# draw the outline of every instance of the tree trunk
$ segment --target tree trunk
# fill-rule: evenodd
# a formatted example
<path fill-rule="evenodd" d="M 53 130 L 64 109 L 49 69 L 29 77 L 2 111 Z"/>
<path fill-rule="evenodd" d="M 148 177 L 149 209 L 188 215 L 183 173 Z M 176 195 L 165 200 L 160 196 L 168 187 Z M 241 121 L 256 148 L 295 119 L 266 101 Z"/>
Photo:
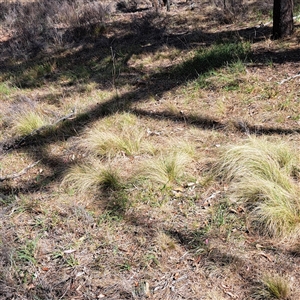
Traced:
<path fill-rule="evenodd" d="M 278 39 L 292 34 L 294 29 L 293 17 L 293 13 L 294 1 L 292 0 L 274 0 L 273 13 L 273 37 L 274 39 Z"/>
<path fill-rule="evenodd" d="M 167 6 L 167 11 L 170 11 L 170 0 L 163 0 L 164 6 Z"/>

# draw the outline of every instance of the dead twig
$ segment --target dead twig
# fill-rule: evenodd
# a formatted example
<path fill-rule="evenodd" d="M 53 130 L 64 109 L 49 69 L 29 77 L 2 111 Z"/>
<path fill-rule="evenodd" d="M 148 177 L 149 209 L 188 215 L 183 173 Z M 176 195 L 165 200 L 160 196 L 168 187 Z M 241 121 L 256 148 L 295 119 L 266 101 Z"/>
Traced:
<path fill-rule="evenodd" d="M 52 128 L 53 127 L 62 122 L 67 121 L 65 120 L 70 120 L 74 118 L 76 114 L 76 109 L 74 108 L 69 114 L 60 118 L 53 123 L 51 124 L 45 125 L 37 129 L 36 129 L 27 135 L 25 138 L 28 136 L 32 136 L 38 133 L 41 133 L 43 130 Z"/>
<path fill-rule="evenodd" d="M 263 252 L 261 252 L 257 254 L 260 255 L 266 258 L 268 261 L 273 262 L 273 260 L 270 256 Z"/>
<path fill-rule="evenodd" d="M 70 120 L 74 118 L 76 114 L 76 108 L 73 108 L 69 114 L 60 118 L 52 124 L 49 126 L 53 126 L 56 125 L 61 122 L 63 122 L 67 120 Z"/>
<path fill-rule="evenodd" d="M 300 71 L 299 73 L 293 76 L 289 77 L 286 79 L 285 79 L 278 83 L 280 85 L 281 85 L 286 82 L 296 78 L 299 77 L 300 77 Z"/>
<path fill-rule="evenodd" d="M 29 165 L 20 171 L 16 173 L 10 174 L 3 177 L 0 177 L 0 182 L 1 182 L 12 179 L 19 177 L 27 173 L 28 170 L 32 168 L 40 162 L 40 160 L 37 161 Z"/>

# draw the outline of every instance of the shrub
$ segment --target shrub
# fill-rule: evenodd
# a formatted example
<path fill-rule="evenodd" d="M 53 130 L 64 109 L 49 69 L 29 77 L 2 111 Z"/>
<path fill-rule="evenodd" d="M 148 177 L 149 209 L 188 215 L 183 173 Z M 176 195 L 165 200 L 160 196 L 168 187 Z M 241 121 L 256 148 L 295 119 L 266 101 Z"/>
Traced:
<path fill-rule="evenodd" d="M 6 2 L 2 4 L 2 13 L 0 13 L 0 18 L 3 19 L 3 28 L 11 32 L 13 37 L 9 42 L 14 55 L 27 57 L 29 54 L 34 55 L 49 46 L 59 43 L 63 43 L 63 38 L 67 30 L 73 29 L 77 27 L 91 27 L 95 30 L 95 24 L 100 24 L 104 22 L 106 12 L 102 4 L 97 1 L 92 1 L 86 2 L 82 0 L 68 1 L 70 0 L 38 0 L 29 2 Z M 85 29 L 85 33 L 90 31 Z"/>

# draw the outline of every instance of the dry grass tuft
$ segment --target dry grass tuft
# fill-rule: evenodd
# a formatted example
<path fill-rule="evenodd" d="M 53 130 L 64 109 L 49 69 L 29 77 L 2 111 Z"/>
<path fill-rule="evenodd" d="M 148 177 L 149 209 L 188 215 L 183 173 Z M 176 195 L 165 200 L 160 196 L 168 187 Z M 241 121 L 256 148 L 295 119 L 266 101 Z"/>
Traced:
<path fill-rule="evenodd" d="M 267 274 L 263 277 L 262 281 L 265 288 L 269 297 L 267 298 L 272 298 L 284 300 L 288 300 L 291 293 L 291 290 L 289 280 L 284 277 L 276 274 L 276 275 Z"/>
<path fill-rule="evenodd" d="M 174 151 L 179 152 L 186 153 L 190 158 L 194 158 L 197 159 L 202 154 L 198 153 L 201 151 L 197 151 L 196 146 L 196 144 L 192 142 L 181 138 L 182 139 L 176 138 L 169 138 L 168 144 L 168 148 L 173 149 L 177 149 Z"/>
<path fill-rule="evenodd" d="M 101 165 L 93 165 L 84 164 L 80 165 L 77 165 L 71 168 L 66 175 L 63 180 L 62 185 L 66 185 L 70 188 L 82 194 L 89 193 L 97 193 L 101 188 L 114 190 L 118 190 L 123 184 L 120 176 L 117 171 L 105 166 Z"/>
<path fill-rule="evenodd" d="M 27 111 L 29 112 L 21 113 L 15 118 L 13 122 L 14 124 L 13 129 L 16 134 L 21 135 L 27 135 L 40 128 L 47 125 L 47 121 L 45 117 L 37 112 L 31 111 Z"/>
<path fill-rule="evenodd" d="M 89 150 L 97 155 L 108 157 L 113 157 L 119 154 L 124 154 L 128 156 L 137 155 L 144 152 L 152 152 L 152 146 L 146 140 L 145 130 L 140 125 L 137 118 L 133 115 L 126 113 L 122 114 L 118 114 L 114 117 L 108 118 L 102 122 L 88 133 L 88 134 L 82 145 L 88 148 Z"/>
<path fill-rule="evenodd" d="M 285 181 L 285 176 L 280 180 L 280 173 L 284 172 L 285 175 L 293 176 L 298 169 L 298 163 L 299 163 L 297 155 L 291 151 L 290 147 L 284 142 L 274 143 L 269 142 L 264 138 L 249 137 L 249 141 L 241 145 L 233 146 L 222 156 L 221 160 L 222 162 L 219 168 L 222 169 L 222 174 L 227 180 L 231 180 L 239 176 L 244 176 L 246 171 L 250 171 L 255 173 L 266 179 L 273 179 L 282 183 Z M 276 173 L 279 169 L 281 172 Z"/>
<path fill-rule="evenodd" d="M 144 161 L 141 165 L 139 172 L 139 176 L 160 184 L 167 185 L 172 184 L 179 181 L 182 177 L 187 166 L 192 160 L 191 155 L 187 152 L 174 150 L 169 153 L 162 153 L 157 156 Z"/>
<path fill-rule="evenodd" d="M 147 299 L 273 299 L 277 296 L 291 300 L 300 300 L 300 246 L 297 238 L 299 211 L 299 158 L 283 143 L 269 143 L 276 139 L 299 144 L 299 78 L 295 77 L 281 84 L 277 83 L 295 74 L 299 44 L 296 38 L 300 28 L 295 26 L 295 35 L 280 42 L 269 39 L 271 26 L 256 26 L 269 21 L 268 13 L 258 17 L 259 9 L 266 4 L 251 0 L 242 3 L 250 14 L 230 26 L 220 24 L 227 16 L 223 10 L 223 1 L 195 2 L 195 7 L 180 0 L 174 0 L 170 12 L 156 14 L 149 6 L 149 0 L 137 0 L 137 12 L 123 13 L 115 9 L 117 2 L 105 0 L 27 0 L 0 2 L 0 79 L 0 137 L 0 179 L 20 172 L 21 176 L 0 182 L 0 299 Z M 24 138 L 15 126 L 29 112 L 41 118 L 47 125 L 37 122 L 25 131 L 33 134 Z M 225 181 L 216 181 L 211 171 L 222 145 L 229 146 L 220 163 L 217 175 Z M 255 131 L 269 138 L 251 138 L 245 142 L 245 133 Z M 111 6 L 114 11 L 107 19 L 101 14 L 104 6 Z M 225 2 L 239 13 L 241 0 Z M 266 235 L 260 236 L 252 231 L 251 224 Z M 25 169 L 34 161 L 40 161 L 34 168 Z M 262 277 L 271 271 L 270 279 Z M 276 277 L 282 275 L 283 283 Z"/>
<path fill-rule="evenodd" d="M 276 143 L 269 142 L 265 139 L 250 137 L 248 141 L 244 144 L 230 147 L 221 157 L 217 170 L 217 175 L 222 177 L 223 180 L 231 183 L 231 187 L 230 191 L 233 198 L 246 203 L 250 210 L 250 216 L 253 223 L 262 232 L 269 235 L 281 237 L 294 236 L 298 236 L 300 232 L 300 216 L 299 187 L 296 181 L 300 178 L 296 178 L 298 172 L 299 164 L 297 156 L 284 142 Z"/>
<path fill-rule="evenodd" d="M 107 12 L 103 5 L 97 1 L 91 1 L 87 2 L 80 0 L 72 1 L 64 0 L 60 1 L 50 0 L 40 0 L 36 1 L 4 1 L 1 7 L 0 18 L 3 27 L 9 32 L 13 33 L 14 38 L 9 40 L 9 47 L 14 56 L 20 56 L 27 57 L 28 53 L 35 54 L 50 47 L 62 46 L 67 43 L 67 38 L 65 38 L 67 29 L 74 29 L 74 33 L 77 38 L 82 38 L 90 36 L 95 37 L 99 36 L 103 31 L 103 25 Z"/>

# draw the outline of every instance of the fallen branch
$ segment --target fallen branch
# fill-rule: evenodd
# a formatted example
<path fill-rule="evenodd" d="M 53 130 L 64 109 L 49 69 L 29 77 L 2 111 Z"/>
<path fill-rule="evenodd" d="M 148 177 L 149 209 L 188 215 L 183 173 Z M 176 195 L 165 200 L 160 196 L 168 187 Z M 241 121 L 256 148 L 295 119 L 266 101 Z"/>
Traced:
<path fill-rule="evenodd" d="M 56 121 L 52 124 L 49 126 L 53 126 L 58 124 L 58 123 L 66 121 L 66 120 L 70 120 L 74 118 L 76 114 L 76 108 L 73 108 L 70 114 L 67 115 L 62 117 Z"/>
<path fill-rule="evenodd" d="M 300 71 L 299 73 L 293 76 L 289 77 L 286 79 L 285 79 L 278 83 L 280 85 L 295 78 L 300 77 Z"/>
<path fill-rule="evenodd" d="M 19 172 L 4 176 L 5 177 L 0 177 L 0 182 L 1 182 L 12 179 L 19 177 L 27 173 L 28 170 L 32 168 L 40 162 L 40 161 L 41 160 L 37 161 L 29 165 L 20 171 Z"/>

